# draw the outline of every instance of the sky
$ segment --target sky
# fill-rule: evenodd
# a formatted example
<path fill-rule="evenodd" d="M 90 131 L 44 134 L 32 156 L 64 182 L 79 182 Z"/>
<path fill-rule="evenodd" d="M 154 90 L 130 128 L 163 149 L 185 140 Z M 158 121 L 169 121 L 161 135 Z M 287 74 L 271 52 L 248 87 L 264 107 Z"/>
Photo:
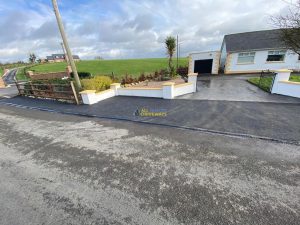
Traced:
<path fill-rule="evenodd" d="M 164 42 L 166 37 L 179 35 L 180 48 L 181 56 L 186 56 L 192 52 L 216 50 L 220 50 L 221 45 L 224 35 L 232 33 L 269 29 L 275 28 L 269 17 L 286 12 L 288 5 L 282 0 L 57 0 L 71 49 L 73 54 L 77 54 L 83 59 L 94 59 L 97 55 L 107 59 L 140 58 L 166 57 Z M 31 51 L 41 58 L 56 53 L 62 53 L 61 39 L 52 6 L 52 0 L 0 0 L 0 62 L 4 63 L 21 60 L 26 61 Z"/>

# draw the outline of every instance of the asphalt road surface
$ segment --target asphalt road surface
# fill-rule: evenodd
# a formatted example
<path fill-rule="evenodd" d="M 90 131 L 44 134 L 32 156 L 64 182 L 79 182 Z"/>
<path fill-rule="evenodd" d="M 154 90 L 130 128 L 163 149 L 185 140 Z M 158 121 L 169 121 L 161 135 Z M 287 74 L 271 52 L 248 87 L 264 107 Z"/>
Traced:
<path fill-rule="evenodd" d="M 16 75 L 17 71 L 17 69 L 12 69 L 14 70 L 10 70 L 7 75 L 3 77 L 3 80 L 7 86 L 8 87 L 2 88 L 0 88 L 0 99 L 3 98 L 10 98 L 15 96 L 18 95 L 18 90 L 15 84 L 15 80 L 14 79 Z"/>
<path fill-rule="evenodd" d="M 225 225 L 229 224 L 258 225 L 297 225 L 300 220 L 300 190 L 299 186 L 300 158 L 300 146 L 282 144 L 254 139 L 240 138 L 127 122 L 104 120 L 96 120 L 45 112 L 26 110 L 0 105 L 0 225 L 47 224 L 184 224 Z"/>
<path fill-rule="evenodd" d="M 5 77 L 3 77 L 3 81 L 4 81 L 6 85 L 14 84 L 15 82 L 14 78 L 15 78 L 17 71 L 17 69 L 13 69 L 9 71 Z"/>

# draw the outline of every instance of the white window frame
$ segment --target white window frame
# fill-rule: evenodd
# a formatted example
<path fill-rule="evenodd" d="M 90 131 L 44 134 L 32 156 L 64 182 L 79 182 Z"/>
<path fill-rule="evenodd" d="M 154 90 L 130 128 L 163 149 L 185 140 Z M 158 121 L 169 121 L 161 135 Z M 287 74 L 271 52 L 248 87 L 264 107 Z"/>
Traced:
<path fill-rule="evenodd" d="M 242 53 L 238 53 L 237 65 L 238 64 L 253 64 L 255 59 L 256 52 L 240 52 Z M 248 59 L 250 60 L 247 60 Z"/>
<path fill-rule="evenodd" d="M 267 62 L 272 62 L 270 63 L 275 62 L 284 62 L 285 60 L 287 51 L 285 50 L 270 50 L 272 51 L 268 51 Z M 270 55 L 283 55 L 283 59 L 278 61 L 268 61 L 268 59 Z"/>

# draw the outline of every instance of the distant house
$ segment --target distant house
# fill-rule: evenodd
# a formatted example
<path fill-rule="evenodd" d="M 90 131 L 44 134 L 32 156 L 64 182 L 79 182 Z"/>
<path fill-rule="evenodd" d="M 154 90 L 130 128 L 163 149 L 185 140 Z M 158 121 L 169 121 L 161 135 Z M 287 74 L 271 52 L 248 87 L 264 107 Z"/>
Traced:
<path fill-rule="evenodd" d="M 225 35 L 223 41 L 221 48 L 221 51 L 213 52 L 202 52 L 190 54 L 189 69 L 189 73 L 193 72 L 201 74 L 206 73 L 217 74 L 220 68 L 226 74 L 232 74 L 255 73 L 261 72 L 263 70 L 268 70 L 289 69 L 299 71 L 300 69 L 300 59 L 299 55 L 286 48 L 280 37 L 280 30 L 276 29 L 274 30 L 268 30 L 249 32 Z"/>
<path fill-rule="evenodd" d="M 64 54 L 52 54 L 51 56 L 47 56 L 46 59 L 47 61 L 51 63 L 56 62 L 63 62 L 67 59 L 66 58 Z M 78 55 L 73 55 L 74 62 L 75 61 L 80 61 L 80 59 Z"/>

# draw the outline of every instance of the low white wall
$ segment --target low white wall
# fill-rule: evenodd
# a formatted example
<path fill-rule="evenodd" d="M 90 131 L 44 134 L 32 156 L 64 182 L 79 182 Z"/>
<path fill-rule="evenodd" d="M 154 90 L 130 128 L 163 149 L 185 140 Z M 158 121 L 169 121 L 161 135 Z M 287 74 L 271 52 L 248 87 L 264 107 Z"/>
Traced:
<path fill-rule="evenodd" d="M 119 88 L 117 91 L 117 95 L 122 96 L 128 96 L 145 97 L 150 97 L 159 98 L 163 98 L 163 96 L 162 89 L 160 88 L 154 89 L 148 88 Z"/>
<path fill-rule="evenodd" d="M 190 93 L 196 92 L 197 80 L 197 74 L 189 74 L 188 79 L 188 83 L 176 85 L 172 82 L 168 82 L 164 83 L 162 88 L 143 88 L 139 87 L 133 88 L 135 87 L 129 88 L 121 88 L 119 83 L 112 84 L 110 89 L 102 92 L 96 93 L 96 90 L 87 90 L 80 93 L 82 97 L 83 103 L 89 105 L 94 104 L 100 101 L 116 96 L 127 96 L 144 97 L 148 97 L 168 99 L 173 99 L 174 97 Z"/>
<path fill-rule="evenodd" d="M 89 90 L 81 92 L 80 93 L 82 97 L 83 103 L 86 104 L 90 105 L 109 98 L 116 96 L 116 94 L 115 90 L 111 89 L 108 89 L 108 90 L 96 93 L 96 91 L 94 90 Z"/>
<path fill-rule="evenodd" d="M 174 97 L 179 96 L 186 94 L 192 93 L 195 92 L 194 89 L 194 87 L 192 83 L 184 83 L 186 84 L 182 84 L 174 86 Z"/>
<path fill-rule="evenodd" d="M 278 84 L 277 94 L 279 94 L 294 97 L 300 98 L 300 82 L 280 81 Z"/>
<path fill-rule="evenodd" d="M 300 82 L 293 82 L 289 81 L 289 78 L 292 71 L 290 70 L 278 70 L 277 72 L 276 70 L 276 75 L 272 89 L 272 93 L 284 95 L 294 97 L 300 98 Z"/>

